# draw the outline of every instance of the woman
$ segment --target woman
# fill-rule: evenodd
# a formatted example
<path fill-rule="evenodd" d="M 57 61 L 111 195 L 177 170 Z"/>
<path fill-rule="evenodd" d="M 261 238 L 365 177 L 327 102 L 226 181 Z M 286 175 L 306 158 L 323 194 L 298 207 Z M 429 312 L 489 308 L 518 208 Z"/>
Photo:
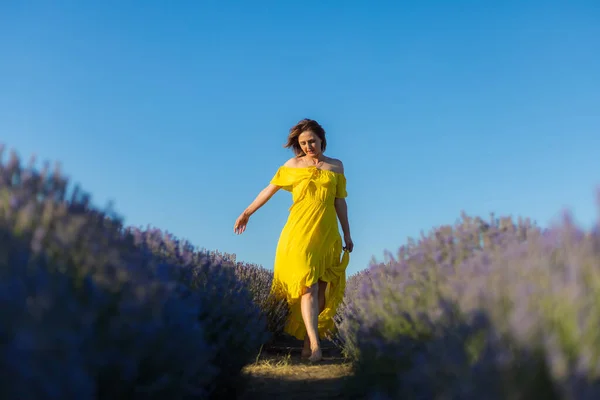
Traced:
<path fill-rule="evenodd" d="M 342 161 L 323 155 L 327 144 L 324 130 L 315 120 L 305 119 L 291 128 L 285 148 L 292 148 L 296 156 L 291 158 L 280 167 L 268 185 L 235 221 L 234 232 L 239 235 L 245 231 L 250 216 L 260 208 L 281 188 L 292 193 L 293 201 L 287 221 L 280 235 L 275 256 L 273 284 L 271 290 L 277 296 L 286 296 L 291 312 L 283 331 L 305 342 L 301 356 L 314 362 L 322 359 L 319 336 L 324 337 L 334 330 L 333 317 L 344 295 L 345 283 L 345 272 L 353 247 L 347 215 L 346 193 L 346 181 Z M 343 248 L 337 218 L 341 223 L 345 244 Z"/>

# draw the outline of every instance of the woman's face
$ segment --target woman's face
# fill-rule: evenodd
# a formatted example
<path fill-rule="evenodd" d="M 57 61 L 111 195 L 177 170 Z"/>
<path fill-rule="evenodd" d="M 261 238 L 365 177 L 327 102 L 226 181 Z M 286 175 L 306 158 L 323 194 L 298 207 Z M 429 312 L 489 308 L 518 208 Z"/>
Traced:
<path fill-rule="evenodd" d="M 298 137 L 298 142 L 301 148 L 307 156 L 315 157 L 321 154 L 321 141 L 318 136 L 311 131 L 303 131 Z"/>

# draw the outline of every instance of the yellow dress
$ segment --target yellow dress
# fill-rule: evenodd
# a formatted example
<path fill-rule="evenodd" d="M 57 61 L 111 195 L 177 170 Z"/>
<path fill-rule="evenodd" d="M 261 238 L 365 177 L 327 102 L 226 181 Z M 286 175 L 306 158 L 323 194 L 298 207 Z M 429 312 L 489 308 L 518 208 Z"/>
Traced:
<path fill-rule="evenodd" d="M 284 331 L 300 340 L 304 339 L 306 331 L 301 313 L 300 298 L 307 288 L 321 280 L 327 282 L 325 307 L 318 317 L 318 329 L 320 337 L 327 337 L 333 333 L 335 327 L 333 318 L 340 303 L 343 299 L 346 281 L 345 272 L 349 262 L 349 252 L 343 251 L 342 240 L 338 228 L 337 214 L 334 205 L 334 198 L 346 198 L 346 179 L 343 174 L 313 167 L 296 168 L 281 166 L 272 179 L 271 183 L 291 192 L 293 201 L 287 221 L 282 231 L 277 245 L 274 264 L 274 277 L 271 291 L 276 295 L 286 297 L 291 310 Z"/>

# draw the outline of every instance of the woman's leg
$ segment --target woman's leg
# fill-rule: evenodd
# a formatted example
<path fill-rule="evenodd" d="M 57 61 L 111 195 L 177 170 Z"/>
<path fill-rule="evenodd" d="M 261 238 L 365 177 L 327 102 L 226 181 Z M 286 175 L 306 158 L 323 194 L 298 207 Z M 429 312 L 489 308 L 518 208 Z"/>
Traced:
<path fill-rule="evenodd" d="M 301 299 L 301 309 L 302 315 L 306 329 L 306 332 L 310 345 L 311 354 L 309 358 L 310 361 L 316 361 L 320 360 L 322 356 L 318 334 L 318 330 L 319 298 L 319 284 L 317 283 L 308 288 L 308 289 Z"/>
<path fill-rule="evenodd" d="M 325 294 L 327 286 L 327 282 L 319 280 L 318 283 L 318 316 L 324 310 L 325 304 Z M 311 353 L 311 349 L 309 335 L 305 334 L 304 345 L 301 355 L 302 357 L 306 358 L 310 357 Z M 318 330 L 317 335 L 318 337 Z"/>
<path fill-rule="evenodd" d="M 318 291 L 319 305 L 319 315 L 324 310 L 325 306 L 325 295 L 328 283 L 320 280 L 318 281 L 319 287 Z"/>

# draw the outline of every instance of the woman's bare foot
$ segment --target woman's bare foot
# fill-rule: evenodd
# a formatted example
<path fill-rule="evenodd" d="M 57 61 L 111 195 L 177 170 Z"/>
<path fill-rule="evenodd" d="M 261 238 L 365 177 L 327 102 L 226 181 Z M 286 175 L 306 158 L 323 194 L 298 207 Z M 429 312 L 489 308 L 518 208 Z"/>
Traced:
<path fill-rule="evenodd" d="M 312 351 L 310 357 L 307 359 L 311 362 L 317 362 L 321 360 L 322 358 L 322 353 L 320 348 L 318 348 Z"/>

